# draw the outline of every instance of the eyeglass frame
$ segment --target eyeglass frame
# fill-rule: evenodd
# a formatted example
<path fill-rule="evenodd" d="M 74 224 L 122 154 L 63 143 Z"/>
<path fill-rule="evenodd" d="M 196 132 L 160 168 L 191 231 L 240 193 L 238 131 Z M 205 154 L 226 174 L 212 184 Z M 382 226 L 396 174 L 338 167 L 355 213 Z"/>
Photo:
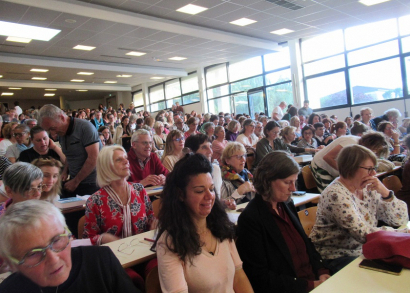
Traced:
<path fill-rule="evenodd" d="M 371 168 L 367 167 L 359 166 L 359 168 L 365 169 L 367 170 L 369 175 L 371 175 L 372 171 L 375 171 L 377 174 L 378 166 L 370 167 Z"/>
<path fill-rule="evenodd" d="M 233 155 L 229 157 L 231 158 L 235 158 L 239 160 L 242 158 L 244 158 L 246 161 L 247 157 L 247 154 L 246 153 L 242 155 Z"/>
<path fill-rule="evenodd" d="M 153 141 L 134 141 L 140 143 L 145 147 L 145 146 L 149 146 L 152 145 Z"/>
<path fill-rule="evenodd" d="M 13 133 L 13 137 L 21 137 L 29 132 L 24 131 L 20 133 Z"/>
<path fill-rule="evenodd" d="M 35 194 L 33 190 L 35 190 L 41 193 L 46 185 L 41 183 L 41 184 L 36 187 L 31 187 L 25 191 L 28 191 L 29 195 L 33 195 Z"/>
<path fill-rule="evenodd" d="M 173 141 L 180 142 L 181 141 L 185 141 L 185 138 L 184 137 L 181 137 L 173 139 Z"/>

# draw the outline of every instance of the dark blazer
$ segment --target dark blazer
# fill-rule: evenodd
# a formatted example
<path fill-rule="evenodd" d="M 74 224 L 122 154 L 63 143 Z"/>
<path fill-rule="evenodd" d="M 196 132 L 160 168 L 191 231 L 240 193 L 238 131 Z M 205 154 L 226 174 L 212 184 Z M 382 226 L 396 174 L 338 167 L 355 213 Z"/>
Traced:
<path fill-rule="evenodd" d="M 293 262 L 285 241 L 276 223 L 265 202 L 258 193 L 255 197 L 246 207 L 239 217 L 238 221 L 237 234 L 238 238 L 236 244 L 240 256 L 243 262 L 243 268 L 250 281 L 255 293 L 263 293 L 270 292 L 287 293 L 306 292 L 307 284 L 307 280 L 296 278 Z M 309 238 L 306 235 L 301 225 L 293 201 L 284 205 L 286 211 L 294 225 L 304 240 L 313 270 L 316 275 L 316 281 L 319 277 L 317 274 L 319 269 L 324 268 L 320 255 L 315 249 Z"/>

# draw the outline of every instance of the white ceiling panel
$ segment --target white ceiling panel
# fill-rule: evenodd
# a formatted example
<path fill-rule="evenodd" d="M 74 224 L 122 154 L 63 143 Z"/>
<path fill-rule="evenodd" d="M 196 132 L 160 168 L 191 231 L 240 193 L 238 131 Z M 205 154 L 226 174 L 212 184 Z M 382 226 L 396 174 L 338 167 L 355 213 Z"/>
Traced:
<path fill-rule="evenodd" d="M 3 21 L 15 22 L 19 22 L 19 21 L 24 14 L 28 11 L 30 7 L 23 5 L 1 1 L 0 4 L 0 19 Z"/>
<path fill-rule="evenodd" d="M 129 1 L 124 2 L 120 7 L 120 9 L 126 10 L 126 11 L 139 13 L 145 9 L 146 9 L 152 5 L 144 3 L 129 0 Z"/>
<path fill-rule="evenodd" d="M 215 18 L 225 14 L 230 13 L 241 8 L 241 6 L 239 5 L 232 4 L 228 2 L 224 2 L 219 5 L 213 7 L 201 13 L 201 17 Z"/>

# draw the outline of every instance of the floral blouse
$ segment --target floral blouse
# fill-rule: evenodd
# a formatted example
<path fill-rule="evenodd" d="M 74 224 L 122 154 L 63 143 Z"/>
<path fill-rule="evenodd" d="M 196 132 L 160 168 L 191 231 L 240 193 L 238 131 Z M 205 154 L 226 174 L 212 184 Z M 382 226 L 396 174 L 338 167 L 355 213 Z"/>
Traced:
<path fill-rule="evenodd" d="M 407 229 L 403 230 L 395 230 L 390 227 L 377 227 L 379 219 L 389 225 L 398 227 L 408 222 L 407 208 L 406 203 L 394 197 L 392 201 L 388 202 L 383 200 L 381 195 L 375 191 L 368 191 L 365 187 L 363 190 L 363 200 L 361 200 L 351 193 L 337 178 L 323 191 L 318 206 L 316 222 L 309 237 L 310 237 L 317 250 L 324 259 L 333 259 L 345 256 L 358 256 L 362 254 L 362 246 L 366 240 L 366 235 L 381 230 L 386 230 L 402 232 L 407 232 Z"/>
<path fill-rule="evenodd" d="M 96 245 L 102 233 L 110 233 L 118 237 L 122 238 L 123 220 L 123 213 L 122 209 L 108 194 L 106 190 L 102 188 L 91 196 L 87 201 L 86 206 L 83 238 L 90 238 L 93 245 Z M 152 209 L 152 205 L 148 195 L 142 185 L 138 183 L 130 183 L 131 193 L 130 207 L 132 224 L 131 226 L 133 235 L 148 231 L 148 224 L 155 218 Z"/>

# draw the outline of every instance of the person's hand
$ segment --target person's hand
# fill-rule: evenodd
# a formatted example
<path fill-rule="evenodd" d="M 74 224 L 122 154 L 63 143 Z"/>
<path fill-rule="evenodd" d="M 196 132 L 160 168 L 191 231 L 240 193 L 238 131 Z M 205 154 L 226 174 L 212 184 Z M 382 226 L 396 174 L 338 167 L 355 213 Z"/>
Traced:
<path fill-rule="evenodd" d="M 160 184 L 158 185 L 165 185 L 166 179 L 166 177 L 162 174 L 158 175 L 158 176 L 160 180 Z"/>
<path fill-rule="evenodd" d="M 330 278 L 331 276 L 328 274 L 323 274 L 319 276 L 319 280 L 323 282 Z"/>
<path fill-rule="evenodd" d="M 104 244 L 115 241 L 120 239 L 120 238 L 116 236 L 109 233 L 103 233 L 102 235 L 101 244 Z"/>
<path fill-rule="evenodd" d="M 368 176 L 364 178 L 364 179 L 361 186 L 363 189 L 366 185 L 367 187 L 367 189 L 371 191 L 375 190 L 378 193 L 382 195 L 382 197 L 388 197 L 390 190 L 387 189 L 377 177 L 372 176 Z"/>
<path fill-rule="evenodd" d="M 76 191 L 74 190 L 78 187 L 79 183 L 77 183 L 74 179 L 72 180 L 67 181 L 64 185 L 64 189 L 71 192 Z"/>
<path fill-rule="evenodd" d="M 324 149 L 326 147 L 324 145 L 320 145 L 317 149 L 318 150 Z"/>
<path fill-rule="evenodd" d="M 255 192 L 254 186 L 253 185 L 250 181 L 247 181 L 241 185 L 237 190 L 240 195 L 242 195 L 249 192 Z"/>
<path fill-rule="evenodd" d="M 64 169 L 61 175 L 61 178 L 63 182 L 67 181 L 68 175 L 68 170 Z"/>
<path fill-rule="evenodd" d="M 141 183 L 144 187 L 148 185 L 152 185 L 154 186 L 161 185 L 161 178 L 159 176 L 155 175 L 148 175 L 147 177 L 140 181 L 140 185 Z"/>
<path fill-rule="evenodd" d="M 56 145 L 52 139 L 49 139 L 49 149 L 55 150 L 56 146 Z"/>
<path fill-rule="evenodd" d="M 392 136 L 392 140 L 393 139 L 395 144 L 398 143 L 399 143 L 399 134 L 397 130 L 393 130 Z"/>
<path fill-rule="evenodd" d="M 236 203 L 234 199 L 227 199 L 223 200 L 223 202 L 227 207 L 228 208 L 232 210 L 235 210 L 236 208 Z"/>

